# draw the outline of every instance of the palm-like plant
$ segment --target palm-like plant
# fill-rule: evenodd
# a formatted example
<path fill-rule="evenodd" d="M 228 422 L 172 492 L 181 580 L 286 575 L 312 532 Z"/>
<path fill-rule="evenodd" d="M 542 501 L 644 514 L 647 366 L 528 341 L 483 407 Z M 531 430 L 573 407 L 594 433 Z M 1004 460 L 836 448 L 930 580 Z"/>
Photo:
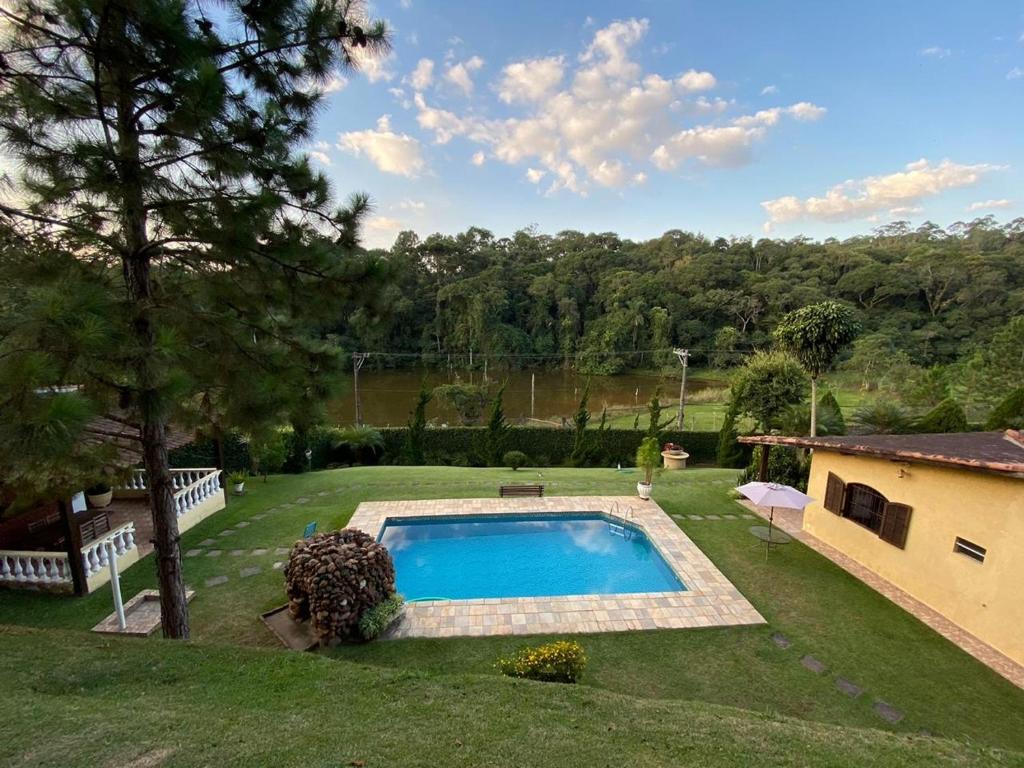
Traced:
<path fill-rule="evenodd" d="M 912 419 L 904 409 L 893 403 L 885 401 L 880 401 L 860 408 L 854 413 L 852 420 L 856 432 L 863 434 L 903 434 L 911 431 Z"/>

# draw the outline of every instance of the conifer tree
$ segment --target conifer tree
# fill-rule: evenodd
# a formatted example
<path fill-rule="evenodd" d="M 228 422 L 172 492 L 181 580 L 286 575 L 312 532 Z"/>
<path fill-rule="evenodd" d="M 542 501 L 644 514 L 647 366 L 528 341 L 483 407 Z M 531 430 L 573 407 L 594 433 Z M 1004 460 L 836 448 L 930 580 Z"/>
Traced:
<path fill-rule="evenodd" d="M 0 9 L 4 37 L 0 59 L 0 139 L 20 170 L 0 211 L 20 237 L 47 241 L 68 274 L 39 264 L 30 248 L 12 268 L 27 275 L 39 307 L 47 307 L 42 292 L 95 291 L 97 300 L 78 314 L 63 313 L 63 327 L 51 311 L 4 339 L 8 365 L 25 373 L 3 382 L 15 388 L 43 382 L 84 384 L 81 394 L 99 411 L 112 405 L 129 412 L 140 424 L 142 461 L 148 474 L 164 636 L 187 639 L 189 630 L 167 446 L 167 430 L 180 405 L 192 403 L 206 391 L 219 391 L 225 411 L 285 411 L 310 412 L 337 357 L 318 331 L 341 305 L 362 298 L 375 267 L 358 253 L 358 224 L 369 208 L 366 195 L 354 195 L 345 206 L 335 206 L 327 179 L 313 169 L 302 149 L 311 139 L 324 85 L 337 69 L 382 52 L 388 46 L 384 24 L 369 20 L 363 6 L 351 0 L 234 0 L 214 5 L 192 0 L 14 0 Z M 235 402 L 231 388 L 238 380 L 254 383 Z M 4 393 L 5 403 L 25 394 Z"/>

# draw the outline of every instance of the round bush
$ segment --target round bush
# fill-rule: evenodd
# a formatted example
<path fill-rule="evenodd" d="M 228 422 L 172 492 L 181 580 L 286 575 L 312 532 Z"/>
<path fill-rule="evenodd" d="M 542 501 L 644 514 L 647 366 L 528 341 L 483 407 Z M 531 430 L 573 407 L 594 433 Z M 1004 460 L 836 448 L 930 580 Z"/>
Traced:
<path fill-rule="evenodd" d="M 395 573 L 392 559 L 387 549 L 366 533 L 356 529 L 344 529 L 339 531 L 317 534 L 312 539 L 296 542 L 284 571 L 290 614 L 297 620 L 310 619 L 315 634 L 322 645 L 359 638 L 358 624 L 363 614 L 391 596 L 395 590 Z"/>
<path fill-rule="evenodd" d="M 511 468 L 516 471 L 527 463 L 527 457 L 525 453 L 517 450 L 510 450 L 505 453 L 503 457 L 503 463 Z"/>

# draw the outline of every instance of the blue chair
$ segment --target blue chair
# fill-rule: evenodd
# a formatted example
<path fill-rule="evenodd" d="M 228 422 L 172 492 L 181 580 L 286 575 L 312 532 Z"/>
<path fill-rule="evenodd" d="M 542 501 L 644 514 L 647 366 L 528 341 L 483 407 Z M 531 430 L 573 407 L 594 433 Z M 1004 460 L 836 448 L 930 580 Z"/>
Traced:
<path fill-rule="evenodd" d="M 303 538 L 308 539 L 312 538 L 316 532 L 317 527 L 317 523 L 315 521 L 307 524 L 304 530 Z"/>

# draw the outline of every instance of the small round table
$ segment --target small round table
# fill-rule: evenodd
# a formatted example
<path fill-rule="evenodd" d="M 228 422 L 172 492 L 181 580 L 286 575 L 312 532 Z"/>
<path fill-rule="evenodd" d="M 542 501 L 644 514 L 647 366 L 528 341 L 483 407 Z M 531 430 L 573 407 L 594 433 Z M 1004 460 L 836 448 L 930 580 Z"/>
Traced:
<path fill-rule="evenodd" d="M 775 527 L 770 528 L 767 526 L 751 526 L 748 532 L 766 545 L 766 556 L 772 547 L 785 545 L 793 541 L 791 536 Z"/>

